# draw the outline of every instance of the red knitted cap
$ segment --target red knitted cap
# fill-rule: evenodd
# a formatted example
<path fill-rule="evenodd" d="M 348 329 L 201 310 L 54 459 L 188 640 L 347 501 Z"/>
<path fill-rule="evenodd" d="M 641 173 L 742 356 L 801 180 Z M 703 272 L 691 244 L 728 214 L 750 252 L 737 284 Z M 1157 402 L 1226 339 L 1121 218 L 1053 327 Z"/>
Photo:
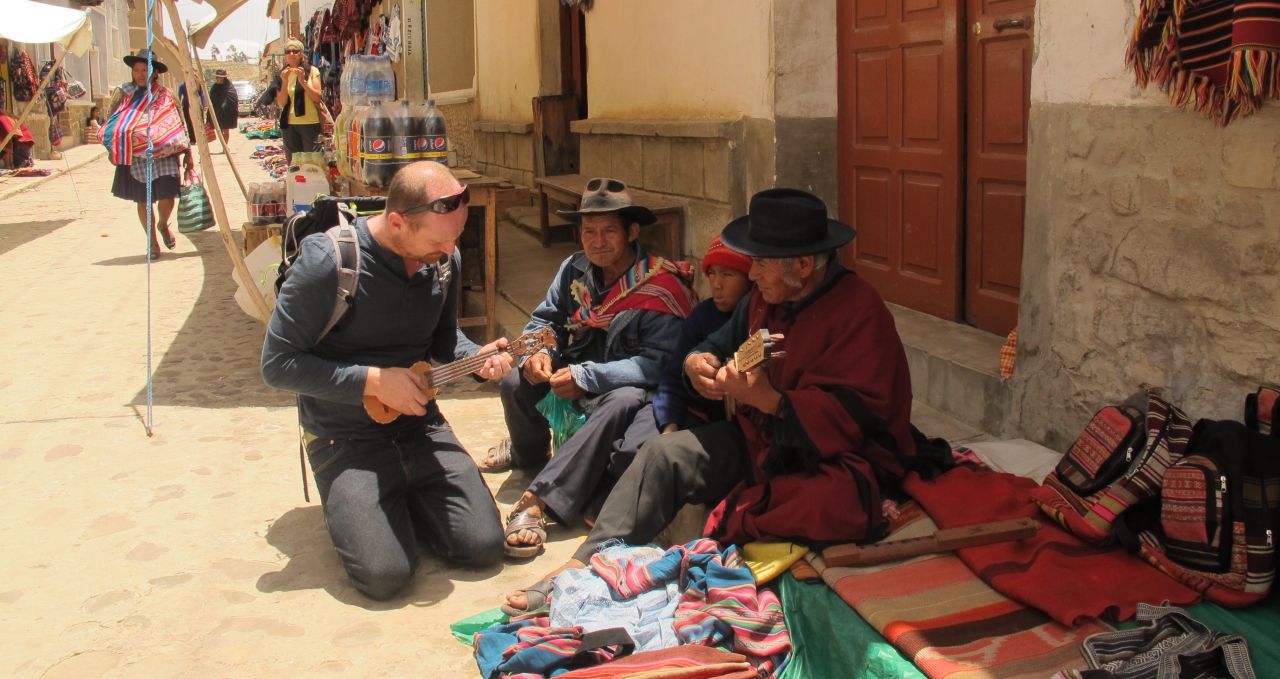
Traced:
<path fill-rule="evenodd" d="M 718 265 L 739 271 L 745 274 L 749 272 L 753 260 L 748 256 L 733 250 L 723 244 L 720 237 L 716 235 L 711 242 L 701 264 L 702 272 L 707 275 L 711 266 Z"/>

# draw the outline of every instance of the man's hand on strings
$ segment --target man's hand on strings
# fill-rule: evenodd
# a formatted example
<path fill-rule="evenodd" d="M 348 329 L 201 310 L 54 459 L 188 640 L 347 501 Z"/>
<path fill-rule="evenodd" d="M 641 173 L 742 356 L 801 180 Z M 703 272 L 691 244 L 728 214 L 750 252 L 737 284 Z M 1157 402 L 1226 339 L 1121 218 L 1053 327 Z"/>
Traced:
<path fill-rule="evenodd" d="M 715 382 L 722 392 L 732 397 L 740 403 L 752 406 L 763 412 L 771 414 L 776 412 L 781 400 L 781 393 L 772 387 L 764 370 L 756 370 L 746 373 L 739 372 L 735 362 L 731 359 L 716 373 Z"/>
<path fill-rule="evenodd" d="M 496 354 L 487 358 L 483 366 L 473 373 L 484 380 L 497 380 L 506 376 L 512 370 L 512 356 L 505 351 L 508 347 L 508 340 L 504 337 L 483 346 L 478 353 L 482 354 L 496 351 Z"/>

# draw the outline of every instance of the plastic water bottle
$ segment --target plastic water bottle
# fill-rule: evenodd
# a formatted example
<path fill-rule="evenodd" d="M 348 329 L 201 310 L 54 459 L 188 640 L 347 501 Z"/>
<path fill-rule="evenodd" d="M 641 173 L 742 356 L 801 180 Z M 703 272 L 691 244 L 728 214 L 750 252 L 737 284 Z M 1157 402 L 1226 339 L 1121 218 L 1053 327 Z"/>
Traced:
<path fill-rule="evenodd" d="M 394 167 L 393 174 L 418 159 L 416 151 L 417 138 L 413 131 L 416 126 L 416 118 L 408 100 L 401 100 L 394 106 L 390 116 L 392 128 L 393 141 Z"/>
<path fill-rule="evenodd" d="M 369 57 L 365 59 L 367 69 L 365 81 L 365 95 L 370 101 L 376 99 L 386 102 L 394 101 L 396 97 L 394 82 L 394 73 L 391 68 L 389 58 L 385 56 L 379 57 Z"/>

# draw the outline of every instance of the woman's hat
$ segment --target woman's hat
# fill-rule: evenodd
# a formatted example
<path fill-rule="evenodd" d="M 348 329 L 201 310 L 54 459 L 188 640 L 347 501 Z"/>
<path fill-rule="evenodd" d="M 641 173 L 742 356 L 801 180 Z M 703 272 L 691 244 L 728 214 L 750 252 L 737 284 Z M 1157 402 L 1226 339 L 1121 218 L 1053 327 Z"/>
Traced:
<path fill-rule="evenodd" d="M 818 197 L 798 189 L 776 188 L 762 191 L 751 197 L 748 214 L 729 223 L 721 233 L 722 241 L 731 249 L 752 257 L 769 258 L 781 258 L 811 255 L 833 250 L 851 241 L 856 233 L 853 227 L 828 217 L 825 203 Z"/>
<path fill-rule="evenodd" d="M 134 54 L 124 56 L 123 60 L 125 64 L 132 68 L 135 63 L 140 62 L 145 63 L 150 57 L 154 73 L 166 73 L 168 70 L 167 66 L 162 62 L 157 57 L 150 49 L 142 48 Z"/>
<path fill-rule="evenodd" d="M 701 263 L 701 268 L 704 275 L 708 275 L 711 266 L 718 265 L 747 274 L 752 266 L 752 259 L 744 254 L 735 251 L 724 245 L 720 236 L 716 236 L 712 240 Z"/>
<path fill-rule="evenodd" d="M 297 49 L 301 51 L 305 50 L 304 43 L 300 40 L 295 38 L 287 41 L 285 45 L 285 49 Z"/>
<path fill-rule="evenodd" d="M 625 184 L 619 180 L 608 178 L 592 178 L 586 185 L 578 210 L 557 210 L 558 214 L 572 219 L 585 215 L 618 213 L 626 224 L 635 223 L 642 225 L 653 224 L 657 217 L 647 208 L 634 204 Z"/>

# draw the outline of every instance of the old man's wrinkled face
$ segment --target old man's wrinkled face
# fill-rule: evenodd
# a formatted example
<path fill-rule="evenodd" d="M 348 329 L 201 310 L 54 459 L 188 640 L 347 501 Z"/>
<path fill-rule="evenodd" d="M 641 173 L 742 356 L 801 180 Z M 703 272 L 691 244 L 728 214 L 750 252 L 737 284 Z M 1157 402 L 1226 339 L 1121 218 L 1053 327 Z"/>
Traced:
<path fill-rule="evenodd" d="M 638 235 L 638 225 L 625 226 L 619 214 L 613 213 L 594 215 L 583 215 L 579 229 L 581 244 L 590 262 L 601 269 L 614 269 L 631 264 L 630 259 L 635 257 L 630 244 Z"/>

